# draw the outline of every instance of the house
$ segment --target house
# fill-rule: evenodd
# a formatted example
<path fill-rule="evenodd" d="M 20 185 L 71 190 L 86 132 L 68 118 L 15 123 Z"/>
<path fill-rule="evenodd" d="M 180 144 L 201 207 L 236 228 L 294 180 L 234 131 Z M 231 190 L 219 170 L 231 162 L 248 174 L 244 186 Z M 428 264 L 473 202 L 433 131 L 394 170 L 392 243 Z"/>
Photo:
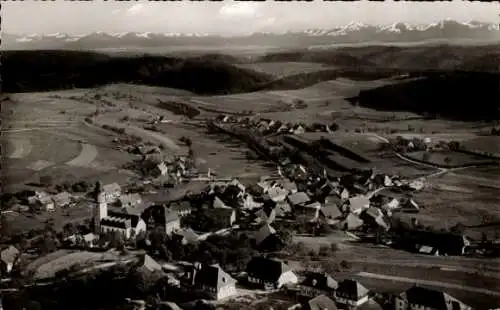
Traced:
<path fill-rule="evenodd" d="M 260 222 L 270 224 L 274 221 L 276 217 L 276 213 L 275 209 L 268 208 L 264 207 L 265 208 L 262 208 L 255 213 L 258 222 Z"/>
<path fill-rule="evenodd" d="M 265 240 L 270 236 L 276 234 L 276 230 L 270 225 L 266 223 L 266 224 L 261 227 L 255 234 L 254 236 L 255 244 L 258 246 Z"/>
<path fill-rule="evenodd" d="M 170 202 L 169 207 L 170 211 L 175 212 L 179 215 L 178 216 L 182 218 L 183 217 L 188 215 L 192 213 L 192 209 L 191 204 L 187 201 L 179 201 L 171 203 Z"/>
<path fill-rule="evenodd" d="M 337 309 L 336 304 L 332 299 L 327 296 L 323 295 L 319 295 L 303 304 L 301 308 L 301 309 L 306 310 L 335 310 Z"/>
<path fill-rule="evenodd" d="M 20 251 L 15 247 L 11 245 L 10 246 L 0 252 L 0 274 L 9 273 L 11 272 L 16 262 L 20 255 Z"/>
<path fill-rule="evenodd" d="M 113 183 L 102 186 L 102 189 L 104 193 L 105 199 L 107 203 L 111 203 L 115 201 L 121 194 L 121 188 L 119 184 L 115 182 L 116 183 Z"/>
<path fill-rule="evenodd" d="M 36 204 L 43 209 L 47 211 L 51 212 L 55 210 L 55 206 L 54 202 L 50 196 L 46 193 L 42 193 L 44 194 L 41 194 L 37 197 Z"/>
<path fill-rule="evenodd" d="M 165 208 L 165 232 L 169 237 L 173 233 L 180 229 L 180 218 L 177 212 L 172 211 Z"/>
<path fill-rule="evenodd" d="M 287 202 L 283 201 L 284 202 L 277 202 L 275 208 L 274 208 L 276 216 L 277 217 L 285 217 L 291 214 L 292 210 L 290 206 Z"/>
<path fill-rule="evenodd" d="M 395 310 L 415 310 L 419 309 L 434 310 L 471 310 L 472 308 L 459 300 L 446 293 L 430 289 L 417 286 L 414 286 L 397 296 L 395 302 Z"/>
<path fill-rule="evenodd" d="M 338 282 L 334 280 L 331 276 L 325 273 L 321 273 L 311 272 L 305 278 L 299 285 L 299 291 L 301 296 L 313 298 L 317 296 L 324 295 L 330 298 L 335 298 L 335 291 L 338 287 Z"/>
<path fill-rule="evenodd" d="M 175 231 L 176 236 L 180 238 L 181 243 L 184 245 L 190 244 L 194 244 L 200 241 L 200 236 L 196 233 L 190 228 L 186 228 L 188 229 L 182 229 Z"/>
<path fill-rule="evenodd" d="M 338 284 L 338 287 L 335 293 L 336 300 L 338 304 L 348 306 L 355 307 L 359 306 L 368 301 L 369 297 L 369 290 L 358 282 L 354 280 L 350 279 L 345 279 Z"/>
<path fill-rule="evenodd" d="M 289 179 L 287 178 L 285 178 L 280 180 L 279 179 L 278 183 L 282 188 L 292 194 L 297 193 L 298 189 L 297 190 L 297 185 Z"/>
<path fill-rule="evenodd" d="M 147 254 L 143 254 L 140 258 L 140 259 L 136 267 L 147 270 L 150 272 L 161 272 L 163 269 L 161 265 L 150 256 Z"/>
<path fill-rule="evenodd" d="M 287 198 L 287 199 L 289 203 L 292 207 L 305 206 L 305 204 L 309 202 L 310 200 L 309 196 L 304 192 L 297 192 L 297 193 L 289 195 Z"/>
<path fill-rule="evenodd" d="M 345 220 L 344 219 L 343 226 L 344 230 L 356 230 L 360 228 L 364 223 L 358 216 L 352 213 L 350 213 Z"/>
<path fill-rule="evenodd" d="M 418 253 L 424 254 L 428 255 L 439 256 L 439 249 L 431 246 L 422 245 L 424 246 L 421 246 L 417 249 Z"/>
<path fill-rule="evenodd" d="M 344 201 L 348 199 L 349 199 L 350 195 L 349 189 L 345 188 L 340 192 L 340 198 Z"/>
<path fill-rule="evenodd" d="M 126 239 L 130 239 L 133 236 L 146 231 L 146 224 L 140 216 L 136 215 L 109 211 L 108 216 L 102 219 L 100 224 L 102 232 L 107 233 L 117 231 L 121 233 Z"/>
<path fill-rule="evenodd" d="M 363 210 L 368 208 L 370 204 L 370 199 L 367 197 L 363 195 L 360 195 L 352 197 L 349 200 L 349 211 L 351 212 L 359 215 Z"/>
<path fill-rule="evenodd" d="M 193 267 L 190 276 L 192 285 L 199 291 L 200 291 L 212 299 L 219 300 L 227 298 L 236 295 L 237 293 L 235 285 L 236 281 L 217 264 L 212 265 L 208 265 L 196 263 Z"/>
<path fill-rule="evenodd" d="M 125 209 L 130 209 L 142 203 L 142 199 L 140 195 L 136 193 L 132 194 L 128 194 L 120 196 L 117 201 L 119 206 Z"/>
<path fill-rule="evenodd" d="M 285 201 L 286 198 L 288 194 L 288 191 L 277 186 L 268 189 L 267 193 L 272 201 L 277 202 L 281 201 Z"/>
<path fill-rule="evenodd" d="M 231 209 L 231 207 L 227 206 L 219 197 L 215 196 L 213 202 L 213 208 L 220 209 Z"/>
<path fill-rule="evenodd" d="M 268 180 L 263 180 L 257 183 L 257 185 L 262 189 L 263 193 L 267 193 L 270 188 L 277 186 L 276 182 Z"/>
<path fill-rule="evenodd" d="M 320 210 L 320 215 L 324 217 L 326 219 L 331 221 L 335 220 L 339 218 L 343 215 L 339 208 L 337 204 L 328 200 L 326 200 L 326 202 L 322 207 Z"/>
<path fill-rule="evenodd" d="M 264 203 L 255 202 L 252 195 L 248 194 L 245 194 L 243 200 L 243 209 L 250 210 L 257 208 L 260 208 L 263 204 Z"/>
<path fill-rule="evenodd" d="M 54 201 L 54 206 L 57 207 L 61 208 L 67 206 L 71 203 L 71 195 L 67 192 L 62 192 L 52 196 L 53 203 Z"/>
<path fill-rule="evenodd" d="M 236 220 L 236 212 L 234 209 L 228 208 L 222 208 L 218 209 L 209 209 L 205 210 L 205 212 L 210 213 L 215 216 L 219 217 L 224 222 L 226 227 L 228 227 L 228 228 L 233 226 Z"/>
<path fill-rule="evenodd" d="M 162 162 L 156 165 L 154 170 L 153 173 L 153 177 L 157 177 L 167 175 L 168 173 L 168 166 L 162 160 Z"/>
<path fill-rule="evenodd" d="M 360 217 L 366 224 L 377 227 L 381 227 L 385 229 L 386 231 L 390 229 L 390 228 L 389 224 L 385 221 L 384 216 L 384 215 L 380 209 L 375 207 L 369 207 L 369 208 L 365 210 L 361 213 Z"/>
<path fill-rule="evenodd" d="M 282 261 L 263 257 L 253 257 L 247 266 L 248 283 L 266 289 L 278 289 L 287 284 L 294 284 L 298 283 L 298 279 L 289 266 Z"/>

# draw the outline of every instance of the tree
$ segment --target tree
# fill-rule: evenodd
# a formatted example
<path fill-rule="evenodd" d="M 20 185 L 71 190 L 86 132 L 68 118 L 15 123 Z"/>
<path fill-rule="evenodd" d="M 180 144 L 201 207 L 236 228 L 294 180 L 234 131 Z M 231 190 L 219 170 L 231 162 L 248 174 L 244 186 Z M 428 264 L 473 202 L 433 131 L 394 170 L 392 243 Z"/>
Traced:
<path fill-rule="evenodd" d="M 5 216 L 6 215 L 0 214 L 0 237 L 8 238 L 11 237 L 12 233 L 11 225 Z"/>

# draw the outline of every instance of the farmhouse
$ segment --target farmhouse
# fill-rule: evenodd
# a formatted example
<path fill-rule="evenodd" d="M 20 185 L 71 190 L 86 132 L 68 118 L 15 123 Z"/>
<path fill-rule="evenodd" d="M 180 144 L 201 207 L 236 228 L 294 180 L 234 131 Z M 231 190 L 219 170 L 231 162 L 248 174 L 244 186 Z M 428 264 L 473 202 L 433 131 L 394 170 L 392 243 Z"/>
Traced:
<path fill-rule="evenodd" d="M 43 209 L 47 211 L 54 211 L 55 209 L 54 201 L 52 199 L 49 194 L 48 194 L 44 192 L 40 192 L 37 196 L 36 201 L 36 205 Z"/>
<path fill-rule="evenodd" d="M 470 310 L 473 308 L 446 293 L 430 289 L 417 286 L 414 286 L 397 296 L 395 302 L 395 310 L 420 309 L 447 310 Z"/>
<path fill-rule="evenodd" d="M 62 192 L 53 196 L 52 199 L 54 202 L 55 207 L 59 207 L 59 208 L 67 206 L 71 203 L 71 195 L 67 192 Z"/>
<path fill-rule="evenodd" d="M 20 251 L 15 247 L 11 245 L 7 248 L 1 251 L 0 254 L 0 274 L 9 273 L 12 271 L 14 265 L 19 257 L 20 253 Z"/>
<path fill-rule="evenodd" d="M 179 216 L 177 212 L 169 211 L 169 210 L 165 208 L 165 232 L 169 237 L 173 233 L 180 229 L 180 220 Z"/>
<path fill-rule="evenodd" d="M 217 264 L 212 265 L 208 265 L 196 263 L 193 267 L 190 276 L 191 282 L 194 287 L 208 296 L 213 299 L 219 300 L 233 296 L 237 293 L 235 285 L 236 281 Z"/>
<path fill-rule="evenodd" d="M 254 238 L 257 246 L 259 245 L 265 240 L 272 235 L 274 235 L 276 234 L 276 230 L 271 226 L 269 224 L 265 224 L 255 233 Z"/>
<path fill-rule="evenodd" d="M 253 257 L 247 266 L 248 282 L 265 289 L 277 289 L 286 284 L 295 284 L 299 281 L 297 277 L 290 268 L 290 267 L 280 260 L 271 259 L 262 257 Z"/>
<path fill-rule="evenodd" d="M 348 306 L 353 306 L 357 307 L 368 301 L 369 297 L 369 290 L 358 282 L 354 280 L 349 279 L 345 279 L 338 284 L 338 287 L 335 293 L 336 299 L 338 304 Z"/>
<path fill-rule="evenodd" d="M 102 189 L 104 193 L 106 202 L 109 203 L 116 201 L 116 200 L 121 194 L 121 188 L 119 184 L 115 183 L 110 183 L 112 184 L 109 184 L 102 186 Z"/>
<path fill-rule="evenodd" d="M 300 294 L 303 296 L 313 298 L 317 296 L 324 295 L 330 298 L 335 298 L 335 291 L 338 287 L 338 283 L 330 275 L 323 273 L 317 273 L 313 272 L 308 274 L 305 279 L 301 282 L 299 286 Z"/>

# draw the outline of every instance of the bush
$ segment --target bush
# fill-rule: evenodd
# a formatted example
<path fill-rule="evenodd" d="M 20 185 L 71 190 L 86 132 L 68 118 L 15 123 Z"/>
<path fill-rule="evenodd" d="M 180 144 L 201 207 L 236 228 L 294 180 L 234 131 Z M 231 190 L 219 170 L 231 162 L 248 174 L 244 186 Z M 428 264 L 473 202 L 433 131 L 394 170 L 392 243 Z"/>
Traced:
<path fill-rule="evenodd" d="M 90 124 L 94 123 L 93 122 L 92 119 L 88 118 L 90 117 L 85 117 L 84 121 Z"/>
<path fill-rule="evenodd" d="M 52 185 L 53 181 L 53 180 L 52 176 L 48 175 L 42 175 L 44 176 L 40 176 L 39 180 L 40 184 L 47 186 L 48 186 Z"/>

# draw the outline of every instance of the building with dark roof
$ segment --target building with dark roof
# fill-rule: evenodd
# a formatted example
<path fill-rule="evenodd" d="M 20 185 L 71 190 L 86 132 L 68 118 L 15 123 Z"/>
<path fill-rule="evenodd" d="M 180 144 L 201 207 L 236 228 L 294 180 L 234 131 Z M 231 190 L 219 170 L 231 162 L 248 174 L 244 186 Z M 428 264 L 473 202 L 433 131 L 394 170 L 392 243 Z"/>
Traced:
<path fill-rule="evenodd" d="M 397 297 L 395 301 L 395 309 L 398 310 L 416 309 L 437 310 L 470 310 L 473 308 L 444 292 L 416 286 L 413 287 L 404 292 Z"/>
<path fill-rule="evenodd" d="M 316 297 L 303 304 L 301 309 L 306 310 L 335 310 L 337 309 L 336 304 L 330 297 L 324 295 L 320 295 Z"/>
<path fill-rule="evenodd" d="M 369 290 L 357 281 L 350 279 L 345 279 L 338 284 L 338 287 L 335 293 L 336 300 L 338 304 L 348 306 L 354 306 L 356 307 L 361 305 L 368 301 L 369 297 Z"/>
<path fill-rule="evenodd" d="M 299 285 L 300 295 L 313 298 L 317 296 L 324 295 L 330 298 L 335 298 L 335 291 L 338 287 L 338 282 L 334 280 L 331 276 L 325 273 L 321 273 L 311 272 L 305 278 Z"/>
<path fill-rule="evenodd" d="M 277 289 L 286 284 L 294 284 L 298 283 L 298 279 L 289 266 L 282 261 L 263 257 L 253 257 L 247 266 L 248 282 L 256 286 L 266 289 Z"/>
<path fill-rule="evenodd" d="M 236 281 L 217 264 L 211 265 L 201 264 L 197 263 L 193 266 L 192 271 L 189 275 L 191 282 L 195 289 L 199 290 L 212 299 L 219 300 L 233 296 L 237 293 L 235 288 Z"/>

